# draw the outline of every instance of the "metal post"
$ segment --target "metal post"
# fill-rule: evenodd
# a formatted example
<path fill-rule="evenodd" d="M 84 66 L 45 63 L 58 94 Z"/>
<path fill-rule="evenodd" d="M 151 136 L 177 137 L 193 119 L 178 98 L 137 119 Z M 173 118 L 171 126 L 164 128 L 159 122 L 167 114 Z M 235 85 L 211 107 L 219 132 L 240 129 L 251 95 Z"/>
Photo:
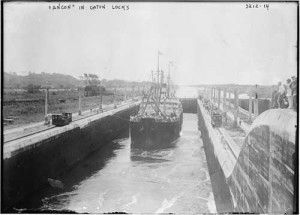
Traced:
<path fill-rule="evenodd" d="M 257 84 L 256 87 L 255 93 L 254 104 L 254 118 L 256 119 L 258 115 L 258 97 L 257 88 Z"/>
<path fill-rule="evenodd" d="M 226 111 L 226 100 L 227 94 L 226 96 L 227 92 L 226 94 L 226 89 L 224 89 L 223 94 L 223 111 Z"/>
<path fill-rule="evenodd" d="M 170 83 L 170 66 L 171 62 L 169 62 L 169 67 L 167 81 L 167 97 L 169 97 Z M 198 96 L 199 98 L 199 94 L 198 92 Z"/>
<path fill-rule="evenodd" d="M 213 88 L 211 86 L 210 91 L 210 100 L 212 103 L 213 97 Z"/>
<path fill-rule="evenodd" d="M 249 95 L 249 119 L 251 123 L 252 119 L 252 111 L 253 113 L 252 107 L 253 109 L 252 100 L 252 93 L 250 90 Z"/>
<path fill-rule="evenodd" d="M 82 115 L 81 107 L 82 97 L 82 89 L 80 87 L 78 88 L 79 100 L 78 115 Z"/>
<path fill-rule="evenodd" d="M 160 76 L 159 77 L 160 73 L 160 72 L 158 69 L 157 74 L 157 93 L 156 91 L 157 95 L 156 94 L 157 98 L 159 97 L 160 89 L 160 80 L 159 82 Z"/>
<path fill-rule="evenodd" d="M 218 110 L 220 111 L 221 97 L 221 90 L 219 87 L 218 92 Z"/>
<path fill-rule="evenodd" d="M 114 98 L 113 102 L 114 104 L 114 108 L 117 108 L 116 101 L 116 86 L 114 89 L 114 95 L 113 100 Z"/>
<path fill-rule="evenodd" d="M 45 93 L 45 125 L 48 125 L 49 124 L 48 113 L 48 90 L 49 90 L 48 86 L 46 86 Z"/>
<path fill-rule="evenodd" d="M 234 90 L 234 126 L 237 126 L 238 110 L 238 94 L 237 90 Z"/>
<path fill-rule="evenodd" d="M 102 106 L 103 101 L 102 100 L 102 87 L 100 87 L 100 102 L 99 109 L 101 113 L 103 111 Z"/>
<path fill-rule="evenodd" d="M 45 92 L 45 115 L 47 118 L 48 112 L 48 87 L 46 87 Z"/>
<path fill-rule="evenodd" d="M 275 96 L 274 91 L 274 87 L 272 86 L 270 97 L 271 97 L 269 105 L 269 109 L 272 109 L 274 105 L 274 103 L 277 102 L 273 99 L 275 99 L 274 96 Z"/>

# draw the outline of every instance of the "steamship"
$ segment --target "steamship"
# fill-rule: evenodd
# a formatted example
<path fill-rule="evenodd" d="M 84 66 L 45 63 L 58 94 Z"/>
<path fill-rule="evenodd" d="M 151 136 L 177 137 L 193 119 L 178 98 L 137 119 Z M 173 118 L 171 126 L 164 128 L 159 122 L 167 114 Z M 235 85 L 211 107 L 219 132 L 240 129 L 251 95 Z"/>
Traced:
<path fill-rule="evenodd" d="M 170 147 L 172 142 L 179 137 L 182 125 L 183 109 L 180 101 L 175 97 L 175 93 L 171 92 L 170 81 L 170 73 L 168 76 L 168 84 L 163 82 L 163 71 L 157 70 L 157 78 L 160 82 L 153 81 L 152 85 L 148 92 L 143 97 L 138 114 L 130 118 L 131 148 L 148 149 L 166 148 Z"/>

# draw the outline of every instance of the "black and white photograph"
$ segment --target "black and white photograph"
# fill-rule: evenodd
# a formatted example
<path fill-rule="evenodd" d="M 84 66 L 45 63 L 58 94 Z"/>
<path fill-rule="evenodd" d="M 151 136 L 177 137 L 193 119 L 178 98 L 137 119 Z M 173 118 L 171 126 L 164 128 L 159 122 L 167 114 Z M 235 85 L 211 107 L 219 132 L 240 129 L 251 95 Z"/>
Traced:
<path fill-rule="evenodd" d="M 217 214 L 225 213 L 290 214 L 299 214 L 299 168 L 298 97 L 299 52 L 299 1 L 278 2 L 247 1 L 180 1 L 154 2 L 95 1 L 1 1 L 2 31 L 1 114 L 2 118 L 1 213 L 40 213 L 143 214 Z"/>

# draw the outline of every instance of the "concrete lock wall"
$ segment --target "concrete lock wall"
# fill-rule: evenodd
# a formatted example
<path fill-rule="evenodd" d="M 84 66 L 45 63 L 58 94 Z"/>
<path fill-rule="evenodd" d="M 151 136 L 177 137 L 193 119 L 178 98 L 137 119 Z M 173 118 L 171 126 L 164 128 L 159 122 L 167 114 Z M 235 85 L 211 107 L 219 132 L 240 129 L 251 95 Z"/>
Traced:
<path fill-rule="evenodd" d="M 226 187 L 231 195 L 222 197 L 227 198 L 232 200 L 233 206 L 231 212 L 236 212 L 273 213 L 278 213 L 293 212 L 294 202 L 294 180 L 295 158 L 296 122 L 297 114 L 293 110 L 283 109 L 275 109 L 266 111 L 260 115 L 253 123 L 249 133 L 245 139 L 237 160 L 234 165 L 232 173 L 226 177 L 217 157 L 216 140 L 213 136 L 213 131 L 207 121 L 203 118 L 203 114 L 198 104 L 198 109 L 199 129 L 204 142 L 208 165 L 210 174 L 217 172 L 219 179 L 214 182 L 214 176 L 211 177 L 213 189 L 215 197 L 219 195 L 218 190 L 223 189 L 227 194 Z M 218 187 L 214 190 L 214 184 Z M 223 186 L 223 188 L 217 188 Z"/>
<path fill-rule="evenodd" d="M 213 137 L 209 131 L 209 128 L 212 129 L 211 125 L 208 124 L 204 119 L 199 105 L 197 105 L 198 124 L 198 128 L 201 132 L 201 137 L 203 141 L 209 172 L 215 201 L 218 214 L 219 213 L 228 213 L 233 212 L 233 203 L 231 197 L 229 188 L 227 184 L 226 178 L 223 171 L 221 166 L 215 154 L 215 149 Z"/>
<path fill-rule="evenodd" d="M 294 189 L 294 175 L 296 128 L 296 112 L 286 109 L 273 109 L 265 112 L 258 117 L 253 124 L 250 131 L 245 140 L 236 165 L 231 176 L 228 178 L 228 182 L 232 196 L 235 201 L 235 211 L 240 212 L 271 213 L 289 213 L 293 212 Z"/>
<path fill-rule="evenodd" d="M 38 146 L 17 154 L 7 159 L 3 159 L 3 194 L 2 207 L 4 211 L 7 210 L 19 201 L 23 199 L 43 185 L 48 183 L 47 178 L 57 179 L 69 169 L 78 162 L 104 144 L 116 138 L 129 129 L 129 116 L 138 112 L 138 106 L 135 106 L 119 112 L 111 116 L 104 117 L 90 123 L 85 127 L 81 129 L 77 127 L 71 130 L 49 138 L 41 142 Z"/>

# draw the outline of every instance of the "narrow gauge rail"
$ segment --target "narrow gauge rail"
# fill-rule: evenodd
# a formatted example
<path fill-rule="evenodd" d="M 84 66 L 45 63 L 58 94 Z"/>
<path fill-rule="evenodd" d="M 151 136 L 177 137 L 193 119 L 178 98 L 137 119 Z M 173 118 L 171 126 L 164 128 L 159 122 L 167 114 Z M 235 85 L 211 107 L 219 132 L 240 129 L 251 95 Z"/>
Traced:
<path fill-rule="evenodd" d="M 48 127 L 38 131 L 31 133 L 23 135 L 24 136 L 16 137 L 16 138 L 5 141 L 4 144 L 17 140 L 30 136 L 36 134 L 52 129 L 58 127 L 64 127 L 62 126 L 58 126 L 52 125 Z M 95 113 L 93 114 L 92 114 L 85 116 L 72 120 L 72 122 L 76 122 L 76 121 L 84 119 L 95 115 L 100 114 L 100 113 Z M 113 108 L 109 109 L 107 109 L 102 112 L 101 113 L 102 113 L 115 109 Z M 127 105 L 129 104 L 121 104 L 123 105 L 119 105 L 118 107 L 121 107 Z"/>

